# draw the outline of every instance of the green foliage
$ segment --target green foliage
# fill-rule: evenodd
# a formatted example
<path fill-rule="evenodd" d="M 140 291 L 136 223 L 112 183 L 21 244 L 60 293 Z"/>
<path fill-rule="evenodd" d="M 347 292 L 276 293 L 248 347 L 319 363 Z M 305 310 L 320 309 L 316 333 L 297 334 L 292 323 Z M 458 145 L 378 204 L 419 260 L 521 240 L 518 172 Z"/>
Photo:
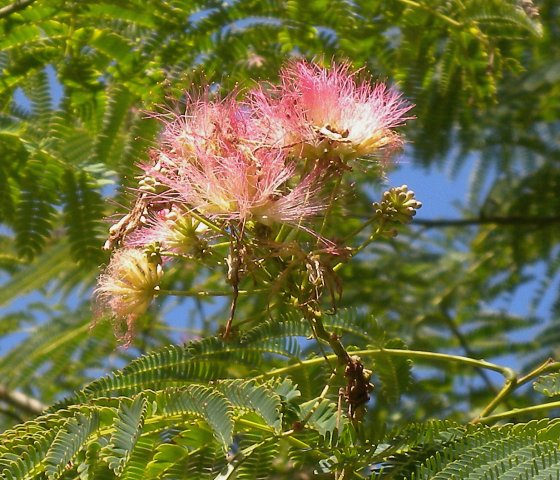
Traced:
<path fill-rule="evenodd" d="M 298 448 L 302 443 L 282 439 L 285 426 L 284 415 L 289 412 L 289 421 L 300 421 L 308 414 L 310 405 L 298 405 L 299 392 L 288 382 L 221 381 L 208 385 L 195 384 L 157 391 L 148 390 L 131 399 L 121 398 L 100 398 L 51 412 L 3 434 L 0 462 L 4 467 L 2 474 L 8 478 L 32 478 L 43 472 L 50 478 L 61 478 L 73 471 L 83 472 L 92 468 L 99 469 L 104 463 L 115 475 L 106 473 L 107 478 L 135 478 L 143 469 L 149 478 L 177 478 L 175 472 L 193 471 L 202 478 L 214 478 L 216 466 L 221 464 L 236 471 L 239 478 L 246 478 L 253 469 L 258 478 L 265 477 L 281 443 L 290 448 Z M 310 418 L 308 428 L 315 429 L 323 435 L 335 429 L 337 410 L 318 404 Z M 19 451 L 29 452 L 29 458 L 13 460 Z M 97 452 L 95 465 L 91 465 L 89 460 L 91 452 Z M 238 452 L 231 455 L 228 466 L 227 453 L 230 448 Z"/>
<path fill-rule="evenodd" d="M 116 475 L 120 475 L 130 458 L 131 452 L 135 447 L 138 441 L 142 429 L 147 408 L 147 401 L 143 396 L 138 395 L 131 404 L 128 400 L 122 401 L 117 414 L 117 419 L 114 424 L 115 428 L 110 441 L 106 448 L 109 453 L 107 456 L 107 463 L 110 469 L 114 471 Z"/>
<path fill-rule="evenodd" d="M 513 478 L 555 477 L 560 474 L 558 444 L 558 421 L 541 420 L 523 424 L 491 428 L 466 429 L 465 434 L 457 441 L 450 442 L 434 454 L 430 456 L 410 478 L 467 478 L 476 477 Z"/>
<path fill-rule="evenodd" d="M 549 357 L 558 358 L 559 187 L 560 35 L 557 27 L 560 13 L 554 0 L 538 1 L 539 17 L 529 0 L 454 0 L 374 2 L 366 0 L 110 1 L 67 2 L 52 0 L 6 2 L 0 4 L 0 348 L 0 477 L 5 478 L 120 478 L 129 479 L 232 478 L 411 478 L 557 478 L 559 422 L 542 420 L 501 426 L 464 425 L 487 407 L 502 386 L 481 366 L 425 361 L 412 352 L 437 352 L 491 360 L 504 357 L 535 380 L 534 391 L 515 390 L 495 410 L 520 422 L 536 418 L 549 408 L 545 403 L 528 412 L 524 408 L 559 393 L 557 363 L 546 363 L 548 375 L 537 378 L 535 367 Z M 396 238 L 376 242 L 338 273 L 343 292 L 335 314 L 323 316 L 324 327 L 360 357 L 376 385 L 362 422 L 350 422 L 342 391 L 348 382 L 327 344 L 310 337 L 309 322 L 263 295 L 239 300 L 239 330 L 227 341 L 213 335 L 227 316 L 229 304 L 198 299 L 180 304 L 183 313 L 170 323 L 160 314 L 176 305 L 163 298 L 139 321 L 137 339 L 129 350 L 117 349 L 109 323 L 91 313 L 90 292 L 99 266 L 109 259 L 101 250 L 107 228 L 106 216 L 120 215 L 129 204 L 138 164 L 146 162 L 161 126 L 144 112 L 183 112 L 185 95 L 210 84 L 212 92 L 251 88 L 256 80 L 275 80 L 279 66 L 296 54 L 330 63 L 346 59 L 395 84 L 416 107 L 407 127 L 407 156 L 430 169 L 445 165 L 453 175 L 470 175 L 470 196 L 457 212 L 464 218 L 450 225 L 422 217 Z M 352 174 L 363 190 L 344 194 L 347 204 L 332 239 L 346 239 L 370 214 L 374 189 L 358 167 Z M 215 271 L 199 273 L 189 266 L 172 276 L 167 289 L 215 290 L 227 268 L 218 264 Z M 513 314 L 518 292 L 537 284 L 528 314 Z M 14 402 L 13 391 L 52 406 L 38 418 L 38 407 Z M 494 422 L 491 411 L 481 421 Z"/>

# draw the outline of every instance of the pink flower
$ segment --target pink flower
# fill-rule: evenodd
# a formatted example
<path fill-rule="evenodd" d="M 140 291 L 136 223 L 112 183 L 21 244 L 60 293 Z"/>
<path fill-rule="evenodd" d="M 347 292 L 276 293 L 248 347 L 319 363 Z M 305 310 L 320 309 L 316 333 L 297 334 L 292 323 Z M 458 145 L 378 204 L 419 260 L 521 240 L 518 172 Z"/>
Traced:
<path fill-rule="evenodd" d="M 271 147 L 262 143 L 263 136 L 246 107 L 229 98 L 221 102 L 198 101 L 192 106 L 188 114 L 177 117 L 166 123 L 160 148 L 156 152 L 158 159 L 158 170 L 147 168 L 147 174 L 170 190 L 160 196 L 160 201 L 170 201 L 184 205 L 187 210 L 192 209 L 210 218 L 258 221 L 267 224 L 277 222 L 297 223 L 306 217 L 317 213 L 323 208 L 317 200 L 319 169 L 314 170 L 303 179 L 295 178 L 296 163 L 287 159 L 285 149 Z"/>
<path fill-rule="evenodd" d="M 261 129 L 269 129 L 268 139 L 270 143 L 291 147 L 293 154 L 311 158 L 338 157 L 345 161 L 377 154 L 381 148 L 392 150 L 402 144 L 399 136 L 391 129 L 401 124 L 408 118 L 404 116 L 412 107 L 396 91 L 389 89 L 382 83 L 372 85 L 368 82 L 359 82 L 347 63 L 335 65 L 329 70 L 302 60 L 290 64 L 281 71 L 281 85 L 266 90 L 261 87 L 252 92 L 252 101 L 255 118 L 260 119 Z"/>
<path fill-rule="evenodd" d="M 169 209 L 165 209 L 152 213 L 146 220 L 145 225 L 131 234 L 127 239 L 126 244 L 133 247 L 141 247 L 152 244 L 159 244 L 167 251 L 177 254 L 192 257 L 197 257 L 202 254 L 207 243 L 199 237 L 208 231 L 208 227 L 185 212 L 183 212 L 176 206 Z"/>
<path fill-rule="evenodd" d="M 96 316 L 107 314 L 114 319 L 117 336 L 128 345 L 132 339 L 135 320 L 147 310 L 159 287 L 163 272 L 159 263 L 150 258 L 140 249 L 129 248 L 115 251 L 105 272 L 99 276 L 97 287 L 94 292 L 94 296 L 97 302 L 96 309 Z"/>
<path fill-rule="evenodd" d="M 235 92 L 222 100 L 216 101 L 210 101 L 208 91 L 197 98 L 193 97 L 187 97 L 188 107 L 186 113 L 181 115 L 170 113 L 169 115 L 160 117 L 164 124 L 164 129 L 160 139 L 161 149 L 178 158 L 191 159 L 201 151 L 217 153 L 223 153 L 236 150 L 240 144 L 253 143 L 252 137 L 254 133 L 245 110 L 234 98 Z"/>

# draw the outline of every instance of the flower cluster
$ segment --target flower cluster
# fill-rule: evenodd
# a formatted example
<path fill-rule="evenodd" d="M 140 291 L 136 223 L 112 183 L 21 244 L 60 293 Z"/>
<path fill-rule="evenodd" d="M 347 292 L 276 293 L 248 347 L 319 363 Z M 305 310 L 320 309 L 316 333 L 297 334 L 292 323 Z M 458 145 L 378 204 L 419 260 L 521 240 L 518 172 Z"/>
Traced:
<path fill-rule="evenodd" d="M 229 265 L 228 277 L 233 285 L 249 270 L 249 265 L 259 265 L 264 255 L 263 248 L 252 248 L 250 255 L 246 245 L 266 244 L 272 252 L 282 251 L 280 231 L 304 232 L 328 245 L 321 232 L 313 229 L 313 222 L 337 196 L 329 191 L 351 167 L 354 160 L 391 152 L 402 144 L 393 128 L 404 122 L 410 107 L 397 92 L 380 83 L 373 85 L 368 81 L 359 81 L 360 73 L 351 71 L 350 65 L 343 63 L 327 69 L 305 61 L 293 61 L 280 71 L 280 85 L 259 84 L 240 101 L 234 93 L 223 99 L 212 100 L 208 91 L 199 98 L 188 98 L 186 112 L 161 115 L 164 128 L 157 148 L 152 151 L 153 164 L 140 165 L 144 172 L 139 184 L 137 201 L 132 211 L 113 227 L 107 245 L 118 245 L 107 270 L 100 278 L 96 293 L 101 309 L 125 320 L 129 330 L 136 318 L 146 310 L 161 279 L 161 262 L 156 264 L 143 251 L 157 252 L 160 258 L 186 258 L 203 262 L 216 256 L 212 249 L 220 237 L 233 245 L 222 264 Z"/>
<path fill-rule="evenodd" d="M 411 108 L 396 91 L 389 89 L 382 83 L 358 82 L 357 73 L 351 73 L 349 64 L 334 65 L 329 71 L 317 65 L 304 62 L 293 62 L 281 71 L 281 84 L 277 86 L 260 87 L 252 92 L 256 117 L 262 122 L 272 140 L 285 147 L 291 147 L 296 154 L 304 158 L 327 158 L 344 162 L 378 154 L 382 148 L 391 151 L 402 145 L 399 137 L 392 129 L 406 120 L 405 114 Z"/>
<path fill-rule="evenodd" d="M 111 312 L 115 322 L 115 329 L 117 336 L 127 344 L 131 341 L 134 328 L 134 322 L 138 316 L 146 311 L 157 292 L 162 275 L 162 269 L 159 259 L 151 257 L 141 250 L 132 248 L 124 248 L 116 251 L 106 271 L 99 277 L 97 287 L 94 293 L 97 300 L 97 307 L 100 311 L 107 310 Z"/>

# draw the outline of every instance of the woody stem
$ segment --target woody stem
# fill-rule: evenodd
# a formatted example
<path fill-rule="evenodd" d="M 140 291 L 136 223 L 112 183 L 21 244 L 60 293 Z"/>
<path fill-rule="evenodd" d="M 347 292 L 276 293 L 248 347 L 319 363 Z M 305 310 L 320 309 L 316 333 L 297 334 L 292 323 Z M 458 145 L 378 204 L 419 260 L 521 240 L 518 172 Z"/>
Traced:
<path fill-rule="evenodd" d="M 313 309 L 311 305 L 306 304 L 302 306 L 302 311 L 305 318 L 308 319 L 314 332 L 316 337 L 328 343 L 331 348 L 337 357 L 341 365 L 346 365 L 352 361 L 350 356 L 340 341 L 337 335 L 327 332 L 322 321 L 322 314 L 319 310 Z"/>

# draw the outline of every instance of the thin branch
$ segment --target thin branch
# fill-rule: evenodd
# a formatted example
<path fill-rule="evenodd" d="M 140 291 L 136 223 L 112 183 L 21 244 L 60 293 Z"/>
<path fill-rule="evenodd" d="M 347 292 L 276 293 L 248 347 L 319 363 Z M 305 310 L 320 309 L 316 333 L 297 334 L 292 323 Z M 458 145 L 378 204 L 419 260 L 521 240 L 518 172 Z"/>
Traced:
<path fill-rule="evenodd" d="M 428 219 L 414 218 L 410 225 L 413 226 L 419 226 L 427 228 L 471 227 L 471 226 L 491 224 L 509 226 L 544 226 L 560 222 L 560 215 L 554 215 L 552 216 L 482 216 L 470 218 L 454 219 Z M 347 217 L 355 218 L 367 221 L 366 226 L 376 219 L 371 217 L 371 214 L 365 214 L 347 213 Z M 364 229 L 361 225 L 358 230 L 354 234 Z"/>
<path fill-rule="evenodd" d="M 503 401 L 515 390 L 521 386 L 531 381 L 539 376 L 549 372 L 554 372 L 560 370 L 560 363 L 552 359 L 548 359 L 542 364 L 527 374 L 518 378 L 514 377 L 507 379 L 502 389 L 498 394 L 481 412 L 478 417 L 474 419 L 471 423 L 484 423 L 486 418 L 495 418 L 495 415 L 491 416 L 490 415 L 502 401 Z M 509 412 L 516 410 L 511 408 L 511 406 L 506 403 L 510 409 Z"/>
<path fill-rule="evenodd" d="M 560 222 L 560 216 L 510 216 L 506 217 L 494 216 L 460 219 L 443 219 L 439 220 L 425 219 L 414 219 L 412 225 L 422 226 L 428 228 L 465 227 L 477 225 L 491 224 L 500 225 L 525 226 L 540 226 Z"/>
<path fill-rule="evenodd" d="M 23 10 L 32 4 L 37 0 L 16 0 L 15 2 L 4 7 L 0 8 L 0 19 L 5 18 L 14 13 Z"/>
<path fill-rule="evenodd" d="M 413 0 L 398 0 L 404 4 L 416 8 L 424 10 L 437 17 L 449 24 L 455 28 L 459 28 L 464 27 L 462 23 L 442 13 L 435 9 L 430 8 L 429 6 Z"/>
<path fill-rule="evenodd" d="M 21 392 L 10 390 L 4 385 L 0 385 L 0 399 L 13 406 L 21 410 L 34 415 L 37 415 L 43 412 L 48 407 L 38 400 L 27 395 Z"/>
<path fill-rule="evenodd" d="M 352 354 L 362 357 L 372 357 L 388 355 L 388 356 L 408 358 L 423 361 L 441 363 L 455 363 L 462 364 L 477 368 L 482 368 L 494 371 L 500 373 L 506 380 L 517 377 L 512 369 L 483 360 L 478 360 L 471 358 L 455 355 L 425 351 L 421 351 L 398 349 L 367 349 L 363 350 L 352 351 Z M 296 370 L 312 365 L 323 363 L 327 360 L 323 356 L 302 361 L 285 367 L 278 368 L 254 377 L 255 380 L 288 374 Z M 328 360 L 334 359 L 338 358 L 336 354 L 326 356 Z"/>
<path fill-rule="evenodd" d="M 226 290 L 209 291 L 199 290 L 201 291 L 195 289 L 191 290 L 175 290 L 161 289 L 156 292 L 159 295 L 177 296 L 188 297 L 229 297 L 234 295 L 234 291 Z M 265 289 L 255 289 L 253 290 L 239 290 L 236 294 L 243 295 L 247 295 L 249 294 L 260 293 L 267 290 Z"/>
<path fill-rule="evenodd" d="M 474 423 L 482 424 L 486 424 L 493 423 L 497 421 L 507 419 L 512 417 L 516 417 L 522 414 L 536 413 L 540 413 L 544 411 L 560 407 L 560 401 L 555 401 L 549 403 L 534 405 L 529 407 L 521 408 L 515 408 L 507 411 L 477 419 Z"/>

